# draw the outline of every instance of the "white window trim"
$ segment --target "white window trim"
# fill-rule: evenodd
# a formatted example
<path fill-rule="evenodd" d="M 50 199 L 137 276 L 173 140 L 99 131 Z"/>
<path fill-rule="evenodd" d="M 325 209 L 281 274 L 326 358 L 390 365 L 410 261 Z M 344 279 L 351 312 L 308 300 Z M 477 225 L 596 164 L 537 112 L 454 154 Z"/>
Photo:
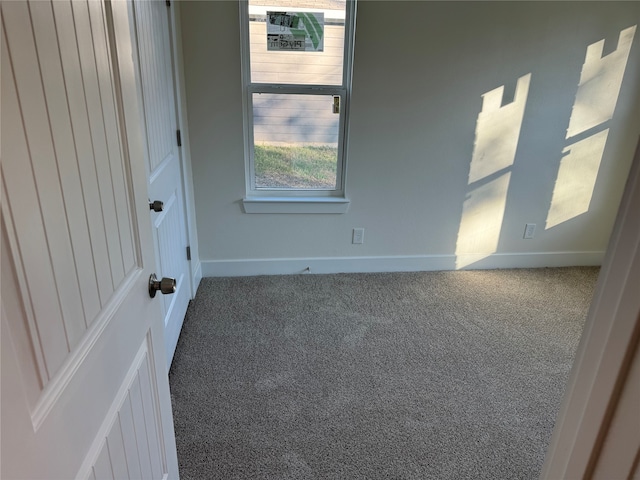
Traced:
<path fill-rule="evenodd" d="M 346 196 L 346 174 L 349 121 L 355 27 L 356 0 L 347 0 L 345 16 L 345 34 L 343 68 L 343 85 L 311 85 L 289 84 L 251 83 L 249 28 L 249 8 L 247 0 L 240 0 L 240 23 L 242 58 L 241 62 L 243 89 L 243 116 L 246 195 L 243 199 L 244 213 L 345 213 L 349 206 L 349 200 Z M 252 97 L 254 93 L 308 94 L 327 95 L 340 95 L 341 99 L 339 140 L 338 146 L 337 184 L 335 190 L 315 189 L 296 190 L 290 189 L 256 189 L 253 159 L 253 114 Z"/>
<path fill-rule="evenodd" d="M 311 197 L 307 196 L 289 197 L 282 197 L 270 196 L 264 197 L 254 196 L 244 197 L 243 202 L 245 213 L 286 213 L 290 214 L 305 213 L 324 213 L 339 214 L 346 213 L 350 204 L 349 200 L 343 197 L 335 196 L 321 196 Z"/>

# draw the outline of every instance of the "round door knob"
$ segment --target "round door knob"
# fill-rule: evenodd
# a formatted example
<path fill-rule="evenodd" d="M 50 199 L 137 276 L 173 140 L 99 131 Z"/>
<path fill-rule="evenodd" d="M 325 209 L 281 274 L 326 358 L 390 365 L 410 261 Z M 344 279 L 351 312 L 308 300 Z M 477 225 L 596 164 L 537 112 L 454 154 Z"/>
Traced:
<path fill-rule="evenodd" d="M 155 212 L 162 212 L 163 210 L 163 202 L 159 200 L 155 200 L 155 201 L 149 203 L 150 210 L 152 210 Z"/>
<path fill-rule="evenodd" d="M 151 298 L 155 297 L 157 291 L 159 291 L 163 294 L 173 294 L 176 290 L 176 279 L 168 277 L 164 277 L 159 281 L 154 272 L 149 278 L 149 294 Z"/>

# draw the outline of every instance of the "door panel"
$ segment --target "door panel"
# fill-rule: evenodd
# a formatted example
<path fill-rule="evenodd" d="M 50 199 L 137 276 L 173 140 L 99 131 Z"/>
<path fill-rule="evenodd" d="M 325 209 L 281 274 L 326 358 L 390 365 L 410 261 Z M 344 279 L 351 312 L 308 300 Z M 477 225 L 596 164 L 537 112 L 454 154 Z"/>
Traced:
<path fill-rule="evenodd" d="M 126 2 L 70 1 L 2 2 L 2 34 L 1 94 L 2 118 L 1 295 L 2 301 L 1 478 L 178 478 L 164 346 L 161 296 L 152 301 L 147 293 L 149 276 L 155 269 L 152 229 L 148 211 L 142 124 L 131 54 L 132 12 Z"/>
<path fill-rule="evenodd" d="M 110 274 L 110 259 L 106 238 L 105 225 L 99 212 L 89 212 L 83 216 L 85 205 L 97 209 L 101 204 L 96 166 L 94 157 L 92 133 L 90 128 L 85 93 L 83 70 L 78 53 L 77 40 L 74 25 L 74 14 L 71 2 L 52 2 L 54 18 L 44 10 L 52 8 L 47 1 L 35 9 L 38 2 L 32 2 L 32 11 L 41 12 L 43 16 L 50 18 L 49 22 L 60 26 L 54 30 L 57 35 L 57 42 L 47 43 L 57 47 L 61 61 L 61 81 L 65 85 L 66 101 L 70 118 L 66 119 L 64 115 L 65 105 L 57 112 L 52 112 L 60 125 L 68 125 L 67 137 L 62 137 L 57 144 L 70 146 L 71 152 L 61 152 L 59 158 L 63 159 L 76 169 L 81 183 L 79 187 L 84 201 L 76 205 L 82 206 L 81 212 L 70 212 L 69 217 L 81 223 L 81 230 L 88 230 L 88 237 L 82 242 L 88 244 L 89 253 L 82 260 L 84 265 L 94 264 L 95 271 L 109 272 L 109 275 L 95 276 L 95 272 L 88 271 L 85 285 L 96 293 L 100 301 L 90 305 L 98 306 L 89 312 L 96 313 L 113 292 L 113 281 Z M 57 93 L 52 91 L 48 98 L 55 98 Z M 54 65 L 55 56 L 49 57 Z M 72 175 L 71 171 L 64 177 Z"/>
<path fill-rule="evenodd" d="M 62 62 L 54 60 L 60 56 L 56 36 L 54 19 L 51 13 L 51 6 L 46 3 L 37 3 L 32 6 L 31 15 L 34 26 L 35 41 L 40 57 L 44 60 L 41 65 L 41 70 L 47 107 L 50 117 L 59 120 L 51 124 L 51 133 L 56 157 L 61 172 L 60 181 L 65 198 L 66 218 L 70 236 L 73 240 L 73 255 L 76 262 L 86 265 L 93 264 L 92 248 L 97 249 L 99 241 L 92 241 L 85 209 L 85 202 L 91 202 L 90 192 L 84 193 L 73 139 L 83 134 L 79 129 L 86 125 L 76 108 L 70 110 L 70 106 L 78 103 L 78 99 L 71 99 L 70 96 L 78 96 L 82 92 L 72 90 L 69 81 L 69 74 L 63 75 Z M 78 282 L 85 320 L 89 325 L 101 309 L 101 303 L 96 275 L 89 269 L 77 269 Z M 66 30 L 69 26 L 69 18 L 58 14 L 59 25 Z M 67 92 L 67 96 L 59 95 L 61 91 Z M 57 8 L 62 9 L 65 5 L 61 3 Z M 133 257 L 127 263 L 133 265 Z M 65 88 L 65 80 L 69 88 Z"/>
<path fill-rule="evenodd" d="M 190 265 L 186 255 L 187 239 L 187 230 L 182 183 L 182 171 L 176 136 L 177 131 L 169 22 L 166 2 L 158 0 L 134 1 L 136 18 L 136 34 L 138 41 L 138 61 L 143 94 L 143 107 L 145 116 L 149 180 L 149 195 L 151 201 L 159 200 L 164 202 L 164 212 L 151 212 L 154 229 L 157 263 L 160 275 L 175 277 L 177 284 L 176 291 L 173 295 L 164 298 L 165 342 L 167 361 L 170 366 L 191 294 L 189 282 Z"/>
<path fill-rule="evenodd" d="M 138 352 L 131 368 L 125 379 L 104 423 L 104 432 L 96 437 L 94 449 L 98 452 L 94 462 L 89 462 L 80 470 L 80 477 L 85 478 L 92 470 L 98 478 L 128 479 L 149 478 L 162 478 L 164 474 L 161 433 L 157 427 L 159 421 L 155 407 L 157 400 L 153 383 L 154 374 L 149 359 L 149 343 L 145 341 Z"/>
<path fill-rule="evenodd" d="M 170 46 L 168 31 L 167 9 L 165 2 L 157 1 L 141 1 L 135 3 L 136 23 L 141 75 L 143 83 L 143 96 L 145 104 L 145 114 L 149 147 L 149 170 L 153 173 L 167 157 L 177 156 L 177 146 L 175 140 L 175 109 L 173 97 L 171 93 L 173 89 Z"/>
<path fill-rule="evenodd" d="M 48 180 L 57 176 L 52 139 L 48 133 L 47 106 L 40 86 L 36 52 L 31 33 L 20 26 L 30 20 L 26 3 L 12 2 L 2 6 L 7 35 L 2 42 L 2 72 L 9 72 L 11 68 L 8 47 L 21 44 L 21 53 L 13 63 L 14 74 L 19 86 L 19 92 L 13 78 L 2 75 L 2 136 L 3 154 L 2 163 L 3 185 L 7 192 L 8 204 L 2 206 L 10 210 L 21 252 L 30 252 L 19 259 L 24 269 L 24 282 L 30 291 L 39 292 L 38 296 L 29 300 L 34 312 L 37 331 L 35 350 L 42 353 L 44 369 L 38 373 L 44 386 L 60 367 L 83 330 L 83 316 L 78 314 L 79 299 L 77 294 L 78 282 L 73 272 L 67 266 L 74 263 L 70 238 L 57 213 L 65 210 L 60 184 Z M 68 282 L 70 287 L 63 296 L 49 286 L 51 278 Z M 49 247 L 57 253 L 54 259 L 50 254 Z M 64 312 L 70 315 L 65 320 Z M 23 99 L 19 105 L 19 96 Z"/>

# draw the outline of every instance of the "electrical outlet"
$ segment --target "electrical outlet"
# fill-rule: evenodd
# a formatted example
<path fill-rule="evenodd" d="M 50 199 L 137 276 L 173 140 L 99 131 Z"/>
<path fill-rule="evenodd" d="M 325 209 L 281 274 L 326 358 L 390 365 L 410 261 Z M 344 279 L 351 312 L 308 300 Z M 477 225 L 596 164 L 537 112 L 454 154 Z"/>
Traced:
<path fill-rule="evenodd" d="M 364 242 L 364 228 L 355 228 L 353 229 L 352 242 L 354 244 L 363 244 Z"/>
<path fill-rule="evenodd" d="M 525 225 L 525 229 L 523 238 L 526 239 L 533 239 L 535 234 L 536 224 L 535 224 L 530 223 Z"/>

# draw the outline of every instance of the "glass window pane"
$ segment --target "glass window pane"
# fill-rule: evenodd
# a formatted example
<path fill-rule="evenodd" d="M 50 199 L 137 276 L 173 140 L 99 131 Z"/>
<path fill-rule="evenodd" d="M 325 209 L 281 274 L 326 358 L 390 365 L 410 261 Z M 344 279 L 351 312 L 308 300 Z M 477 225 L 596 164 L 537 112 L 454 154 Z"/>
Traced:
<path fill-rule="evenodd" d="M 249 19 L 251 83 L 343 85 L 344 39 L 346 0 L 249 0 Z M 272 36 L 269 48 L 267 40 L 268 29 L 271 34 L 281 31 L 283 42 L 274 41 Z M 286 40 L 306 38 L 306 42 L 292 42 Z"/>
<path fill-rule="evenodd" d="M 254 93 L 252 97 L 253 103 L 253 120 L 255 187 L 259 189 L 301 189 L 336 190 L 337 178 L 339 128 L 339 114 L 334 112 L 337 106 L 333 95 L 283 94 Z"/>

